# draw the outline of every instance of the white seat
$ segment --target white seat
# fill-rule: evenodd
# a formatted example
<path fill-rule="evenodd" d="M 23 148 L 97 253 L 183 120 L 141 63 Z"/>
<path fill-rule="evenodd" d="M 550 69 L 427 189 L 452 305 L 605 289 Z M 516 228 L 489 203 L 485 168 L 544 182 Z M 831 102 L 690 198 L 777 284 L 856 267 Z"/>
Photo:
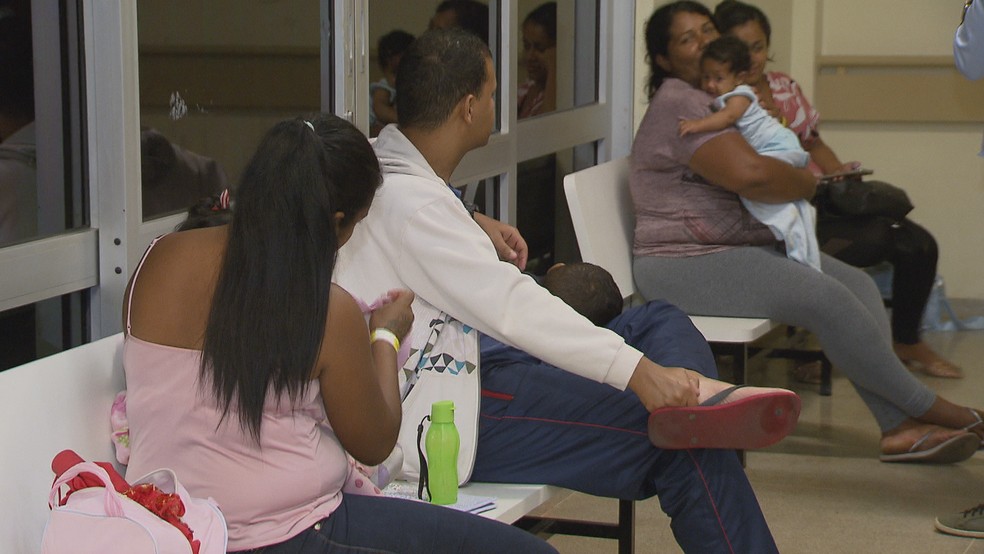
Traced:
<path fill-rule="evenodd" d="M 602 267 L 611 273 L 623 296 L 630 305 L 639 301 L 632 273 L 632 248 L 634 232 L 634 211 L 629 187 L 630 159 L 625 157 L 566 175 L 564 187 L 582 260 Z M 745 383 L 745 370 L 749 352 L 749 345 L 782 324 L 769 319 L 689 315 L 691 320 L 717 354 L 734 355 L 734 382 Z M 773 355 L 797 359 L 820 360 L 822 365 L 820 394 L 831 395 L 830 363 L 822 353 L 781 348 L 772 350 Z"/>
<path fill-rule="evenodd" d="M 611 273 L 625 299 L 634 300 L 637 294 L 632 273 L 632 244 L 634 232 L 633 207 L 629 189 L 630 158 L 624 157 L 567 175 L 564 180 L 564 187 L 582 260 L 602 267 Z M 701 316 L 690 315 L 691 320 L 709 343 L 749 343 L 763 336 L 779 324 L 768 319 Z"/>
<path fill-rule="evenodd" d="M 0 457 L 0 553 L 26 553 L 39 551 L 49 512 L 46 501 L 54 477 L 50 465 L 53 456 L 64 449 L 73 449 L 86 461 L 115 461 L 115 450 L 111 442 L 110 409 L 117 393 L 125 388 L 122 360 L 123 334 L 117 334 L 0 373 L 0 442 L 4 451 Z M 556 533 L 619 539 L 619 549 L 631 548 L 633 537 L 633 506 L 631 501 L 620 501 L 618 524 L 526 516 L 550 498 L 560 498 L 569 493 L 566 489 L 545 485 L 470 483 L 463 490 L 472 495 L 497 497 L 497 507 L 483 516 L 534 530 L 547 530 Z"/>

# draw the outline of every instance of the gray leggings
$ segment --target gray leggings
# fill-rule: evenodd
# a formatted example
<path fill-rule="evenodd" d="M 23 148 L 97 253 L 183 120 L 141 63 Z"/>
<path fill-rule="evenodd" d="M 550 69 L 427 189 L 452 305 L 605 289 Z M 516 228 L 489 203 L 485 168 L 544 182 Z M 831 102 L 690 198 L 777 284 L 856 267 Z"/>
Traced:
<path fill-rule="evenodd" d="M 700 315 L 767 318 L 805 328 L 815 334 L 828 357 L 851 381 L 874 416 L 883 432 L 894 428 L 908 418 L 922 416 L 935 401 L 935 394 L 911 375 L 894 354 L 889 321 L 879 293 L 872 279 L 865 273 L 824 254 L 821 259 L 823 273 L 789 259 L 771 247 L 739 247 L 716 253 L 687 257 L 636 257 L 633 268 L 636 285 L 646 299 L 666 299 L 689 314 Z"/>

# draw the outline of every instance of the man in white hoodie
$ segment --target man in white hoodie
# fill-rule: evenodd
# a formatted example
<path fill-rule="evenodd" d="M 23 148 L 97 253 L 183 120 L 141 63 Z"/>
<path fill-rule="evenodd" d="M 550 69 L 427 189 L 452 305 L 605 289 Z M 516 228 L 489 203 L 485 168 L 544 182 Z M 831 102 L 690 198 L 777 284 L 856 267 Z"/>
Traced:
<path fill-rule="evenodd" d="M 408 288 L 416 294 L 414 328 L 408 336 L 412 354 L 404 369 L 409 394 L 404 401 L 403 452 L 414 452 L 415 427 L 426 409 L 419 402 L 454 396 L 463 449 L 458 471 L 476 481 L 546 483 L 609 497 L 636 499 L 658 495 L 680 545 L 688 552 L 776 552 L 776 547 L 737 457 L 729 449 L 665 450 L 654 447 L 647 436 L 648 411 L 667 406 L 693 406 L 727 386 L 676 364 L 710 373 L 716 371 L 707 345 L 683 313 L 666 304 L 654 303 L 616 319 L 611 325 L 666 365 L 657 364 L 613 331 L 595 326 L 518 270 L 525 265 L 526 244 L 515 228 L 467 209 L 447 183 L 465 153 L 486 144 L 494 126 L 496 77 L 488 47 L 470 34 L 454 30 L 425 32 L 403 56 L 397 77 L 399 125 L 387 125 L 373 144 L 385 177 L 370 210 L 342 252 L 336 273 L 339 284 L 358 297 L 371 301 L 392 288 Z M 480 333 L 513 347 L 483 342 L 481 361 L 476 354 Z"/>

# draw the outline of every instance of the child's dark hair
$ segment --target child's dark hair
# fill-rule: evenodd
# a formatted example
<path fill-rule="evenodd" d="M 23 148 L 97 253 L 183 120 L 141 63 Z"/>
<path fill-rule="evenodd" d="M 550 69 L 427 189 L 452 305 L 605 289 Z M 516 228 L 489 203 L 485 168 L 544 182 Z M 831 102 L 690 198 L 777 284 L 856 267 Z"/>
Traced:
<path fill-rule="evenodd" d="M 622 312 L 623 300 L 618 287 L 610 273 L 599 266 L 585 262 L 556 266 L 547 272 L 543 280 L 543 286 L 597 326 L 604 326 Z"/>
<path fill-rule="evenodd" d="M 751 64 L 750 53 L 746 44 L 738 38 L 731 36 L 722 36 L 708 44 L 702 55 L 701 61 L 712 60 L 729 65 L 731 71 L 736 74 L 741 72 L 750 70 Z"/>
<path fill-rule="evenodd" d="M 394 30 L 382 36 L 378 42 L 378 59 L 380 67 L 385 68 L 392 57 L 402 54 L 410 45 L 414 40 L 414 36 L 406 31 L 400 30 Z"/>
<path fill-rule="evenodd" d="M 225 225 L 231 222 L 232 216 L 232 209 L 228 190 L 224 190 L 222 193 L 213 195 L 203 198 L 197 203 L 189 208 L 186 220 L 177 226 L 175 231 L 181 231 Z"/>

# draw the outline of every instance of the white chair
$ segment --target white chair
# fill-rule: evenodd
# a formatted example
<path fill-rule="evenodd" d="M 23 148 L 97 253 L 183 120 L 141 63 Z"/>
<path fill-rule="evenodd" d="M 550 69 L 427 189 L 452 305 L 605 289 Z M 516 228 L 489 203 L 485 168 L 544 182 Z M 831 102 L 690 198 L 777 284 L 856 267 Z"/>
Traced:
<path fill-rule="evenodd" d="M 564 188 L 582 260 L 602 267 L 611 273 L 623 296 L 630 304 L 640 302 L 634 283 L 632 272 L 632 247 L 634 232 L 634 211 L 629 189 L 630 159 L 625 157 L 566 175 L 564 182 Z M 768 319 L 701 316 L 690 315 L 690 318 L 717 354 L 732 354 L 735 359 L 735 383 L 744 383 L 750 344 L 781 324 Z M 822 356 L 822 375 L 821 394 L 830 395 L 830 363 Z M 782 349 L 773 351 L 783 357 L 801 358 L 805 352 Z M 817 353 L 810 353 L 804 357 L 817 358 Z"/>

